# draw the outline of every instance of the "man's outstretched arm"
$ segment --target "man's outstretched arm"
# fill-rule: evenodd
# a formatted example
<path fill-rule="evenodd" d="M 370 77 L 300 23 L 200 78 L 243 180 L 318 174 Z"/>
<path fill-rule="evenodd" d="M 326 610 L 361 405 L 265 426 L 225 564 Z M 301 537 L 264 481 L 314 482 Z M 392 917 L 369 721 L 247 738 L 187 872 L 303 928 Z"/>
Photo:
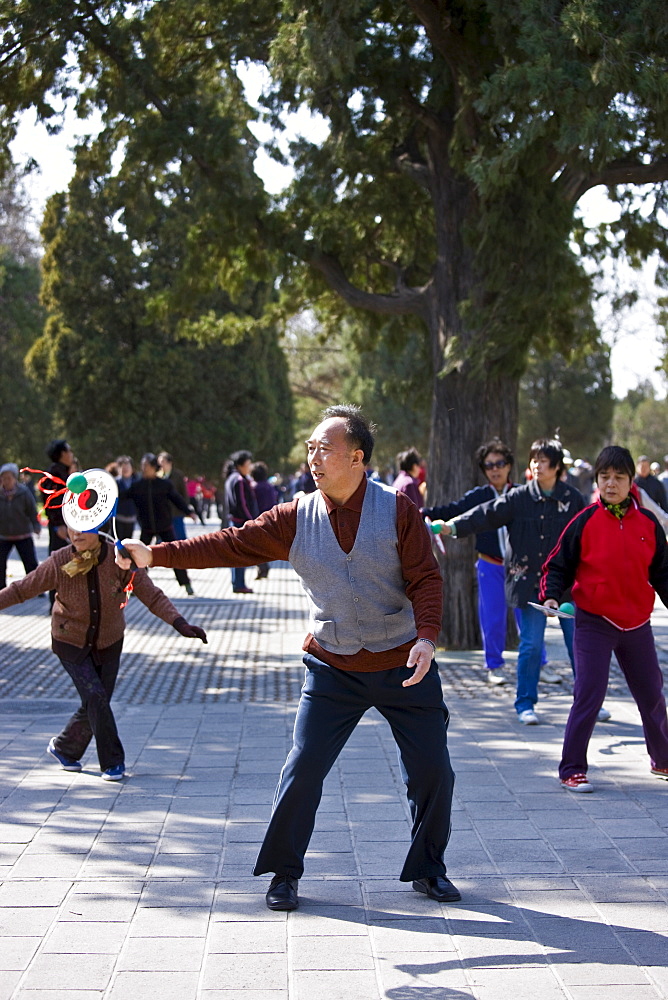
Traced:
<path fill-rule="evenodd" d="M 198 569 L 223 566 L 230 567 L 240 567 L 256 565 L 260 563 L 287 559 L 296 531 L 296 502 L 276 506 L 238 528 L 230 528 L 194 537 L 184 541 L 177 541 L 148 546 L 134 539 L 121 540 L 123 546 L 138 567 L 161 566 L 169 568 Z M 131 562 L 117 551 L 116 562 L 124 569 L 131 569 Z"/>

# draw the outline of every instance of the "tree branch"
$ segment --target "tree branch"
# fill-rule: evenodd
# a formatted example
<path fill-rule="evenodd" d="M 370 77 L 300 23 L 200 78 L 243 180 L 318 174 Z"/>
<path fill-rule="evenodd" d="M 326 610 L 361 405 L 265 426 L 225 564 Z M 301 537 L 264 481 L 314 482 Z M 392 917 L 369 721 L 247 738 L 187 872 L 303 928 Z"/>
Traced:
<path fill-rule="evenodd" d="M 417 162 L 407 152 L 403 152 L 395 156 L 395 163 L 398 169 L 428 191 L 431 191 L 431 182 L 429 170 L 426 164 Z"/>
<path fill-rule="evenodd" d="M 636 184 L 640 185 L 668 181 L 668 156 L 664 156 L 651 163 L 647 164 L 629 158 L 613 161 L 604 169 L 596 173 L 590 173 L 569 167 L 564 170 L 557 182 L 562 190 L 563 197 L 574 205 L 585 192 L 599 185 L 610 187 L 619 185 Z"/>
<path fill-rule="evenodd" d="M 362 290 L 349 281 L 338 258 L 325 253 L 318 248 L 307 248 L 302 256 L 306 263 L 321 273 L 331 288 L 351 307 L 368 310 L 381 315 L 415 315 L 426 316 L 431 285 L 431 281 L 421 288 L 410 288 L 400 283 L 392 294 L 373 293 Z"/>

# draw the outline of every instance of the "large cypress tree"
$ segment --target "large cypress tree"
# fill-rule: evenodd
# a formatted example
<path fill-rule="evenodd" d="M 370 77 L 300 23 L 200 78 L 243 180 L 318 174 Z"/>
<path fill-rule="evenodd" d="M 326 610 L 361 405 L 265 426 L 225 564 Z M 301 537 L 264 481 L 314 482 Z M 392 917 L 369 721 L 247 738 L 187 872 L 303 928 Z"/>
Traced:
<path fill-rule="evenodd" d="M 211 212 L 192 244 L 187 280 L 238 278 L 276 256 L 282 271 L 281 289 L 293 305 L 307 303 L 334 324 L 350 309 L 364 316 L 371 333 L 390 317 L 421 323 L 435 376 L 422 392 L 431 398 L 430 481 L 433 501 L 461 494 L 474 480 L 473 451 L 492 432 L 513 440 L 517 422 L 517 389 L 529 346 L 536 338 L 567 353 L 581 333 L 580 318 L 591 296 L 591 279 L 582 269 L 580 252 L 629 252 L 638 260 L 666 244 L 660 223 L 668 174 L 668 43 L 664 7 L 653 0 L 458 0 L 354 0 L 338 4 L 297 0 L 165 0 L 132 4 L 113 0 L 24 0 L 4 7 L 0 92 L 8 119 L 29 104 L 51 119 L 50 92 L 71 88 L 70 63 L 76 58 L 84 79 L 79 106 L 101 106 L 109 133 L 151 158 L 174 139 L 214 193 Z M 326 118 L 330 133 L 323 143 L 297 141 L 290 151 L 297 175 L 286 196 L 269 205 L 249 180 L 238 154 L 253 142 L 235 69 L 246 59 L 264 64 L 273 76 L 264 103 L 273 128 L 283 128 L 283 111 L 306 107 Z M 468 646 L 476 640 L 471 550 L 463 542 L 448 551 L 444 637 L 451 646 Z M 582 194 L 602 184 L 621 202 L 621 219 L 608 233 L 584 233 L 575 211 Z M 643 185 L 645 206 L 633 201 L 633 185 Z"/>

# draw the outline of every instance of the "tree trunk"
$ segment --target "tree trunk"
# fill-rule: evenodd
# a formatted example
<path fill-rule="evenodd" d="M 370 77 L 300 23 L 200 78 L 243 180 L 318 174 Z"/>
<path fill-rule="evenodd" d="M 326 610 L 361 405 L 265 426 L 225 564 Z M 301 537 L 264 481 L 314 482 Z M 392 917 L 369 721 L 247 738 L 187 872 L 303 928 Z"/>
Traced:
<path fill-rule="evenodd" d="M 510 376 L 483 377 L 480 381 L 463 370 L 435 379 L 434 385 L 428 477 L 429 505 L 443 503 L 458 498 L 482 480 L 474 455 L 479 445 L 493 436 L 499 436 L 512 447 L 517 433 L 517 398 L 519 378 Z M 475 573 L 474 539 L 456 540 L 445 539 L 446 555 L 439 558 L 444 579 L 444 611 L 441 640 L 449 649 L 479 648 L 481 643 L 478 623 Z"/>

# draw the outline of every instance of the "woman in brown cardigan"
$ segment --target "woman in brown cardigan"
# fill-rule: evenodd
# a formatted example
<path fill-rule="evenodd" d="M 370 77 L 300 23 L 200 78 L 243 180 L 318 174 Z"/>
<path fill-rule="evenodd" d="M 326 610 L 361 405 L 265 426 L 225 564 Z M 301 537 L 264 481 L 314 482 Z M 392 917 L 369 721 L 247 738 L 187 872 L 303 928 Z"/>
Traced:
<path fill-rule="evenodd" d="M 47 749 L 66 771 L 82 771 L 80 760 L 94 735 L 102 776 L 106 780 L 120 780 L 125 774 L 124 752 L 110 704 L 120 664 L 125 624 L 123 609 L 132 574 L 119 568 L 114 561 L 113 544 L 101 539 L 96 532 L 82 532 L 67 528 L 71 544 L 56 551 L 32 572 L 0 591 L 0 611 L 50 590 L 56 591 L 51 624 L 53 650 L 72 679 L 82 702 L 59 735 L 51 739 Z M 207 641 L 204 630 L 187 622 L 160 589 L 153 584 L 145 570 L 138 569 L 132 582 L 134 592 L 153 614 L 170 624 L 183 636 Z"/>

